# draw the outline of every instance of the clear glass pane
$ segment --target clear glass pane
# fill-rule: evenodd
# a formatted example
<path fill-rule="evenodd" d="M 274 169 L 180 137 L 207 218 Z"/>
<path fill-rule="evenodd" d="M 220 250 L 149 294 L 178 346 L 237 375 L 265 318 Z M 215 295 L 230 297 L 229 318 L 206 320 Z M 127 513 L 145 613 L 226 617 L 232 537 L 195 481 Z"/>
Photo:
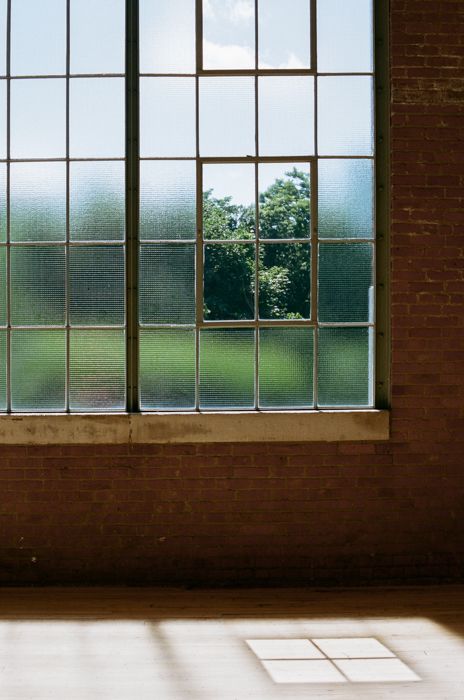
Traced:
<path fill-rule="evenodd" d="M 374 308 L 373 263 L 373 248 L 371 244 L 337 244 L 319 245 L 319 321 L 324 322 L 368 322 L 373 320 Z"/>
<path fill-rule="evenodd" d="M 71 73 L 123 73 L 125 69 L 125 0 L 71 0 L 70 13 L 70 55 Z"/>
<path fill-rule="evenodd" d="M 265 408 L 307 408 L 312 406 L 313 402 L 313 328 L 293 328 L 260 328 L 259 345 L 259 406 Z"/>
<path fill-rule="evenodd" d="M 259 153 L 264 156 L 310 155 L 314 153 L 314 79 L 310 76 L 267 76 L 259 78 Z"/>
<path fill-rule="evenodd" d="M 142 329 L 140 335 L 140 378 L 141 410 L 193 409 L 195 405 L 195 331 L 186 329 Z"/>
<path fill-rule="evenodd" d="M 311 249 L 309 243 L 275 244 L 261 244 L 259 251 L 259 314 L 262 319 L 310 319 L 311 260 Z"/>
<path fill-rule="evenodd" d="M 70 234 L 71 240 L 87 241 L 98 240 L 124 240 L 125 236 L 125 163 L 121 161 L 106 162 L 102 161 L 70 162 Z"/>
<path fill-rule="evenodd" d="M 258 24 L 259 38 L 259 67 L 263 69 L 275 68 L 282 69 L 310 68 L 310 9 L 311 3 L 307 0 L 292 0 L 292 2 L 282 2 L 282 0 L 259 0 L 259 20 Z"/>
<path fill-rule="evenodd" d="M 13 330 L 11 334 L 11 394 L 12 410 L 19 412 L 35 412 L 40 411 L 59 412 L 65 410 L 66 354 L 66 339 L 64 330 Z"/>
<path fill-rule="evenodd" d="M 64 74 L 66 70 L 66 0 L 12 0 L 11 5 L 11 75 L 43 75 Z"/>
<path fill-rule="evenodd" d="M 140 240 L 171 239 L 196 239 L 196 169 L 194 161 L 140 161 Z"/>
<path fill-rule="evenodd" d="M 259 165 L 259 201 L 260 237 L 276 239 L 309 238 L 311 234 L 310 168 L 309 163 L 268 163 Z"/>
<path fill-rule="evenodd" d="M 255 333 L 253 329 L 209 329 L 200 331 L 200 407 L 210 409 L 247 409 L 254 407 L 254 369 Z"/>
<path fill-rule="evenodd" d="M 195 73 L 195 0 L 140 0 L 140 73 Z"/>
<path fill-rule="evenodd" d="M 101 158 L 112 157 L 124 157 L 125 151 L 124 79 L 120 78 L 75 78 L 70 80 L 70 157 L 97 157 Z"/>
<path fill-rule="evenodd" d="M 5 159 L 7 152 L 7 143 L 6 145 L 7 137 L 6 121 L 7 111 L 7 97 L 6 82 L 3 78 L 0 82 L 0 158 Z"/>
<path fill-rule="evenodd" d="M 0 331 L 0 410 L 5 411 L 7 407 L 6 384 L 7 343 L 7 335 L 6 331 Z"/>
<path fill-rule="evenodd" d="M 255 155 L 256 151 L 255 136 L 255 108 L 254 79 L 250 77 L 234 77 L 208 77 L 200 78 L 200 152 L 202 156 L 221 157 Z"/>
<path fill-rule="evenodd" d="M 366 407 L 372 405 L 372 330 L 367 328 L 320 328 L 319 332 L 318 347 L 318 406 L 361 406 Z"/>
<path fill-rule="evenodd" d="M 7 268 L 6 264 L 7 260 L 7 251 L 5 246 L 0 246 L 0 325 L 5 326 L 7 323 L 7 301 L 6 303 L 7 295 Z"/>
<path fill-rule="evenodd" d="M 318 0 L 317 5 L 318 67 L 319 72 L 370 72 L 373 68 L 373 15 L 372 0 Z"/>
<path fill-rule="evenodd" d="M 125 410 L 125 335 L 123 330 L 75 330 L 70 332 L 70 409 L 78 411 L 87 411 Z"/>
<path fill-rule="evenodd" d="M 0 162 L 0 242 L 6 241 L 6 164 Z"/>
<path fill-rule="evenodd" d="M 66 153 L 66 79 L 54 79 L 23 79 L 11 81 L 11 157 L 24 159 L 33 158 L 47 158 L 64 157 Z"/>
<path fill-rule="evenodd" d="M 326 76 L 318 78 L 318 155 L 344 155 L 348 156 L 363 155 L 368 156 L 373 154 L 373 137 L 374 133 L 373 112 L 373 87 L 372 78 L 368 76 Z"/>
<path fill-rule="evenodd" d="M 125 285 L 124 246 L 80 246 L 70 248 L 69 255 L 70 295 L 70 324 L 75 325 L 122 325 L 124 321 Z"/>
<path fill-rule="evenodd" d="M 140 143 L 142 157 L 194 157 L 196 153 L 195 118 L 195 79 L 182 77 L 163 77 L 159 78 L 140 78 Z"/>
<path fill-rule="evenodd" d="M 10 200 L 11 204 L 10 235 L 12 241 L 64 241 L 66 237 L 66 164 L 62 162 L 36 162 L 34 163 L 12 163 L 10 167 Z"/>
<path fill-rule="evenodd" d="M 251 164 L 204 164 L 203 169 L 203 238 L 208 239 L 251 239 L 255 237 L 256 218 L 255 213 L 255 166 Z"/>
<path fill-rule="evenodd" d="M 365 159 L 334 159 L 324 160 L 320 159 L 318 165 L 318 232 L 320 238 L 372 238 L 374 234 L 374 161 Z"/>
<path fill-rule="evenodd" d="M 142 245 L 140 251 L 140 295 L 139 299 L 140 307 L 139 313 L 141 323 L 162 324 L 190 324 L 195 322 L 195 246 L 191 244 L 159 244 L 157 245 Z"/>
<path fill-rule="evenodd" d="M 6 48 L 7 26 L 7 0 L 0 0 L 0 75 L 6 75 Z"/>
<path fill-rule="evenodd" d="M 249 320 L 255 318 L 254 299 L 255 275 L 255 244 L 213 244 L 204 246 L 204 320 Z"/>
<path fill-rule="evenodd" d="M 13 325 L 63 325 L 65 320 L 65 256 L 64 247 L 58 246 L 44 246 L 42 247 L 12 247 L 10 252 L 11 306 L 11 317 Z"/>
<path fill-rule="evenodd" d="M 251 69 L 255 67 L 255 15 L 254 0 L 240 0 L 236 2 L 224 2 L 224 0 L 208 0 L 203 3 L 203 68 L 207 70 L 226 69 Z"/>

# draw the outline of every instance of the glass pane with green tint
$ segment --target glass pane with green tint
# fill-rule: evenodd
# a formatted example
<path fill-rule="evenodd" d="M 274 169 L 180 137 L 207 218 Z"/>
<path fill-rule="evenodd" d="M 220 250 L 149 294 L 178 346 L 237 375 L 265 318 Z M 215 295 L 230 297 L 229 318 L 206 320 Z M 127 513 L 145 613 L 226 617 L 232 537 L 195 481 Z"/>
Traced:
<path fill-rule="evenodd" d="M 255 65 L 255 23 L 254 2 L 244 1 L 232 3 L 221 0 L 209 0 L 203 3 L 202 31 L 203 37 L 203 66 L 204 70 L 239 69 L 253 69 Z"/>
<path fill-rule="evenodd" d="M 255 317 L 254 301 L 255 273 L 255 244 L 226 243 L 228 244 L 209 244 L 204 246 L 204 320 L 249 320 Z"/>
<path fill-rule="evenodd" d="M 125 406 L 125 333 L 121 330 L 75 330 L 70 332 L 70 409 L 78 411 L 90 411 L 123 410 Z"/>
<path fill-rule="evenodd" d="M 310 155 L 314 153 L 314 79 L 310 76 L 266 76 L 258 79 L 259 97 L 259 151 L 261 156 L 299 156 Z"/>
<path fill-rule="evenodd" d="M 19 412 L 31 412 L 42 411 L 59 412 L 65 410 L 66 359 L 66 338 L 64 330 L 12 330 L 11 335 L 11 394 L 12 410 Z"/>
<path fill-rule="evenodd" d="M 258 30 L 259 34 L 259 68 L 264 69 L 297 69 L 310 67 L 310 13 L 311 3 L 307 0 L 293 0 L 289 2 L 282 2 L 282 0 L 259 0 Z"/>
<path fill-rule="evenodd" d="M 373 320 L 374 308 L 373 265 L 373 246 L 369 244 L 334 243 L 319 245 L 319 307 L 318 314 L 320 322 L 368 322 Z"/>
<path fill-rule="evenodd" d="M 23 79 L 11 81 L 11 145 L 11 157 L 21 159 L 48 158 L 60 158 L 66 156 L 66 80 L 59 78 L 45 78 L 43 79 Z M 4 132 L 0 125 L 0 136 Z M 3 144 L 3 137 L 0 141 Z"/>
<path fill-rule="evenodd" d="M 202 156 L 219 157 L 248 156 L 255 155 L 256 150 L 255 137 L 255 94 L 254 81 L 253 77 L 233 76 L 225 77 L 200 77 L 199 93 L 200 127 L 200 152 Z"/>
<path fill-rule="evenodd" d="M 310 408 L 313 403 L 313 328 L 281 327 L 283 328 L 261 328 L 259 338 L 259 405 L 263 408 Z"/>
<path fill-rule="evenodd" d="M 6 105 L 7 101 L 6 81 L 1 79 L 0 84 L 0 158 L 6 158 L 7 150 L 7 132 L 6 123 L 7 109 Z"/>
<path fill-rule="evenodd" d="M 11 75 L 43 75 L 64 74 L 66 70 L 66 0 L 43 0 L 38 1 L 11 0 Z"/>
<path fill-rule="evenodd" d="M 229 164 L 204 164 L 203 169 L 203 239 L 253 239 L 255 235 L 256 220 L 255 213 L 255 166 L 251 164 L 227 163 Z"/>
<path fill-rule="evenodd" d="M 140 240 L 185 239 L 196 239 L 196 172 L 195 161 L 191 161 L 140 161 Z"/>
<path fill-rule="evenodd" d="M 11 269 L 10 273 L 11 285 L 11 319 L 13 325 L 62 325 L 65 321 L 65 254 L 64 247 L 58 246 L 26 247 L 11 247 L 10 254 Z"/>
<path fill-rule="evenodd" d="M 373 68 L 373 13 L 372 0 L 317 0 L 318 71 L 325 73 L 370 72 Z"/>
<path fill-rule="evenodd" d="M 124 78 L 71 78 L 70 83 L 70 110 L 69 125 L 70 153 L 71 157 L 85 158 L 116 158 L 125 156 Z"/>
<path fill-rule="evenodd" d="M 71 240 L 83 241 L 124 240 L 125 236 L 125 164 L 121 161 L 87 161 L 87 162 L 70 162 L 70 236 Z"/>
<path fill-rule="evenodd" d="M 326 156 L 371 156 L 373 152 L 374 124 L 373 115 L 373 82 L 371 76 L 320 76 L 318 80 L 318 154 Z"/>
<path fill-rule="evenodd" d="M 259 249 L 259 314 L 261 319 L 310 319 L 311 262 L 311 248 L 309 243 L 274 244 L 268 243 L 262 243 Z"/>
<path fill-rule="evenodd" d="M 311 234 L 310 163 L 289 163 L 270 163 L 260 164 L 258 169 L 259 177 L 259 204 L 260 238 L 275 239 L 309 238 Z"/>
<path fill-rule="evenodd" d="M 70 7 L 70 51 L 71 73 L 123 73 L 125 69 L 125 0 L 71 0 Z"/>
<path fill-rule="evenodd" d="M 255 333 L 253 329 L 209 329 L 200 331 L 200 407 L 207 409 L 251 409 L 254 405 L 254 371 Z"/>
<path fill-rule="evenodd" d="M 318 163 L 318 233 L 320 238 L 372 238 L 374 234 L 374 162 L 370 159 L 320 159 Z"/>
<path fill-rule="evenodd" d="M 70 297 L 70 325 L 104 326 L 109 325 L 122 325 L 124 321 L 125 287 L 124 246 L 81 246 L 70 248 L 69 255 Z"/>
<path fill-rule="evenodd" d="M 0 163 L 0 242 L 6 242 L 6 163 Z"/>
<path fill-rule="evenodd" d="M 10 167 L 10 200 L 11 204 L 10 223 L 10 233 L 11 241 L 65 241 L 66 237 L 66 164 L 62 162 L 34 162 L 30 163 L 12 163 Z"/>
<path fill-rule="evenodd" d="M 0 331 L 0 411 L 5 411 L 7 407 L 6 382 L 7 346 L 7 335 L 6 331 Z"/>
<path fill-rule="evenodd" d="M 195 0 L 140 0 L 140 73 L 195 73 Z"/>
<path fill-rule="evenodd" d="M 156 245 L 141 245 L 140 250 L 140 288 L 139 307 L 140 322 L 150 324 L 190 324 L 195 322 L 195 246 L 191 244 L 158 244 Z"/>
<path fill-rule="evenodd" d="M 140 333 L 140 384 L 141 410 L 192 410 L 195 406 L 195 331 L 191 329 L 142 329 Z"/>
<path fill-rule="evenodd" d="M 372 374 L 372 360 L 373 336 L 372 329 L 366 328 L 337 328 L 320 328 L 318 342 L 318 406 L 354 406 L 367 407 L 373 405 Z"/>
<path fill-rule="evenodd" d="M 195 79 L 190 77 L 146 77 L 140 79 L 140 149 L 142 157 L 194 157 L 196 153 L 195 111 Z"/>
<path fill-rule="evenodd" d="M 7 251 L 5 246 L 0 246 L 0 325 L 5 326 L 7 323 L 7 305 L 6 301 L 7 297 Z"/>

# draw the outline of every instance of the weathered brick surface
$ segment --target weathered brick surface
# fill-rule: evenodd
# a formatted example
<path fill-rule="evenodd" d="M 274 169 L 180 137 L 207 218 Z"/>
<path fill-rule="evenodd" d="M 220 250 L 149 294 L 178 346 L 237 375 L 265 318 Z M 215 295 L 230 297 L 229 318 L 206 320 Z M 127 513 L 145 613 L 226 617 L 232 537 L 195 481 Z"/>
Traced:
<path fill-rule="evenodd" d="M 392 143 L 392 265 L 393 397 L 391 442 L 375 444 L 184 445 L 176 446 L 1 447 L 0 451 L 0 583 L 19 583 L 352 583 L 463 580 L 464 565 L 464 217 L 464 3 L 460 0 L 391 0 Z"/>

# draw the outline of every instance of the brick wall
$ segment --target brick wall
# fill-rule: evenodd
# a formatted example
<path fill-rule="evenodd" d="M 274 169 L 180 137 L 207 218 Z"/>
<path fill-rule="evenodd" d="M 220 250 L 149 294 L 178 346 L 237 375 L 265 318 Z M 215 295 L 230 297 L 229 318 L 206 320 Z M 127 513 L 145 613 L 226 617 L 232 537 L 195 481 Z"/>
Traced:
<path fill-rule="evenodd" d="M 111 447 L 1 447 L 0 492 L 0 583 L 313 583 L 425 582 L 464 579 L 464 220 L 463 209 L 464 187 L 464 3 L 458 0 L 392 0 L 392 276 L 393 384 L 392 440 L 381 444 L 284 444 Z"/>

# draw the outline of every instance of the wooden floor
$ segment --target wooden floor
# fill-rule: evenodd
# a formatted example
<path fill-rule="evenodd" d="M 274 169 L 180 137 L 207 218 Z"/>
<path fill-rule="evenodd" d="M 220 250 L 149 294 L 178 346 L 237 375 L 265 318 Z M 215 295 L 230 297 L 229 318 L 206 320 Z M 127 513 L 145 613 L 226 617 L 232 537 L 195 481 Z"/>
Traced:
<path fill-rule="evenodd" d="M 164 589 L 0 589 L 0 700 L 244 700 L 250 698 L 262 700 L 318 700 L 393 699 L 464 700 L 464 587 L 435 587 L 424 589 L 312 590 L 284 590 L 192 591 Z"/>

